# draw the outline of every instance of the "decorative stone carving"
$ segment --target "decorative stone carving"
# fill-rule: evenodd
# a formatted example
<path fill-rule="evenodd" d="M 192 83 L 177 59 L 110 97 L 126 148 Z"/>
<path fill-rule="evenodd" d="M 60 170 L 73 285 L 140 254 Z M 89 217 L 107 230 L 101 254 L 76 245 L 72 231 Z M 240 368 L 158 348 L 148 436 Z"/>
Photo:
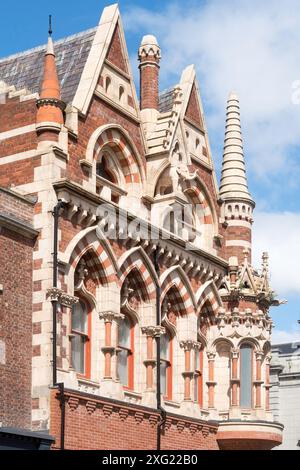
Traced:
<path fill-rule="evenodd" d="M 141 328 L 142 333 L 146 335 L 148 337 L 152 337 L 152 338 L 161 336 L 165 334 L 165 328 L 162 326 L 147 326 Z"/>
<path fill-rule="evenodd" d="M 198 346 L 198 343 L 192 340 L 182 340 L 184 341 L 180 341 L 180 347 L 184 349 L 184 351 L 190 351 Z"/>
<path fill-rule="evenodd" d="M 61 289 L 53 287 L 47 290 L 47 296 L 51 298 L 49 299 L 52 301 L 58 302 L 62 305 L 66 307 L 70 308 L 79 301 L 79 298 L 75 296 L 70 295 L 64 292 Z"/>
<path fill-rule="evenodd" d="M 216 356 L 216 352 L 215 351 L 207 350 L 206 355 L 207 353 L 208 360 L 210 361 L 214 360 Z"/>
<path fill-rule="evenodd" d="M 102 318 L 106 324 L 107 322 L 111 323 L 113 321 L 117 321 L 123 319 L 124 319 L 124 315 L 120 313 L 118 313 L 111 311 L 102 311 L 104 312 L 99 312 L 99 317 L 100 321 Z"/>

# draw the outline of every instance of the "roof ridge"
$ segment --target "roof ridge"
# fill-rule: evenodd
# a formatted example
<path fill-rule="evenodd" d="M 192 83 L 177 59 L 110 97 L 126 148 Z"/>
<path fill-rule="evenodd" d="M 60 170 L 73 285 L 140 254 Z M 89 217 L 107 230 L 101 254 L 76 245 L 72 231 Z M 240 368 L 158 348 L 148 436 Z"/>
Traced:
<path fill-rule="evenodd" d="M 0 56 L 0 63 L 20 57 L 24 56 L 46 49 L 47 45 L 46 42 L 44 45 L 40 45 L 30 49 L 16 53 L 10 55 L 2 58 Z M 86 30 L 67 36 L 64 37 L 58 40 L 54 41 L 54 46 L 59 45 L 63 43 L 77 38 L 80 37 L 97 30 L 97 25 L 96 27 L 90 28 Z"/>

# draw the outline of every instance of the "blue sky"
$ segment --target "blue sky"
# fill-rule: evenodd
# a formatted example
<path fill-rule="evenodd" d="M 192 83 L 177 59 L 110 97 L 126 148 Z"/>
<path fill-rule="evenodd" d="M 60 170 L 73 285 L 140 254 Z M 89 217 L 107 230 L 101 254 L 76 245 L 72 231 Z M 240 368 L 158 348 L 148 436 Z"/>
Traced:
<path fill-rule="evenodd" d="M 157 1 L 121 0 L 119 3 L 134 74 L 137 79 L 136 51 L 142 36 L 150 33 L 156 35 L 162 49 L 162 58 L 160 78 L 161 90 L 178 82 L 183 68 L 193 62 L 196 66 L 216 170 L 219 177 L 223 141 L 226 98 L 231 89 L 236 90 L 240 97 L 242 125 L 250 189 L 257 203 L 253 230 L 255 263 L 259 263 L 262 250 L 269 251 L 272 283 L 280 298 L 287 298 L 288 304 L 271 311 L 275 322 L 274 338 L 278 341 L 287 341 L 300 338 L 300 328 L 296 321 L 300 318 L 300 284 L 298 280 L 300 236 L 300 98 L 300 3 L 295 0 L 261 2 L 257 0 L 231 0 Z M 53 14 L 54 37 L 58 39 L 97 25 L 103 7 L 113 2 L 65 0 L 46 2 L 31 0 L 27 2 L 15 1 L 13 5 L 6 1 L 1 5 L 0 28 L 0 56 L 4 56 L 42 44 L 46 41 L 48 14 Z"/>

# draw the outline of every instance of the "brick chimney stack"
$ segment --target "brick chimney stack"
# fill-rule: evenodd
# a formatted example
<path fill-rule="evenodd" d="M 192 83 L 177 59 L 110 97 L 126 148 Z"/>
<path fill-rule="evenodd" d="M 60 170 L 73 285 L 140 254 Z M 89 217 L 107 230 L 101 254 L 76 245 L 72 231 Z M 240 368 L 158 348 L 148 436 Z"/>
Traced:
<path fill-rule="evenodd" d="M 138 56 L 140 63 L 139 67 L 140 71 L 140 110 L 150 109 L 158 111 L 159 103 L 159 72 L 161 53 L 157 40 L 154 35 L 147 35 L 143 37 L 138 53 Z"/>

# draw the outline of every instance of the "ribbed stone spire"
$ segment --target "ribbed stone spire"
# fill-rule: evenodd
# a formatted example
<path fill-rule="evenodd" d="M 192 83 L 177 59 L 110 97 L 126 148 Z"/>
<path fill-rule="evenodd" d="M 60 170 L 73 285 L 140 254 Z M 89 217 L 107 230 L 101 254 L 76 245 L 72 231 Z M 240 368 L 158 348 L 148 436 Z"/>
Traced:
<path fill-rule="evenodd" d="M 224 200 L 232 199 L 237 200 L 245 200 L 245 199 L 254 204 L 254 202 L 249 192 L 248 188 L 243 149 L 243 144 L 241 131 L 239 102 L 237 94 L 234 92 L 230 92 L 227 104 L 225 135 L 223 157 L 221 179 L 219 195 Z"/>

